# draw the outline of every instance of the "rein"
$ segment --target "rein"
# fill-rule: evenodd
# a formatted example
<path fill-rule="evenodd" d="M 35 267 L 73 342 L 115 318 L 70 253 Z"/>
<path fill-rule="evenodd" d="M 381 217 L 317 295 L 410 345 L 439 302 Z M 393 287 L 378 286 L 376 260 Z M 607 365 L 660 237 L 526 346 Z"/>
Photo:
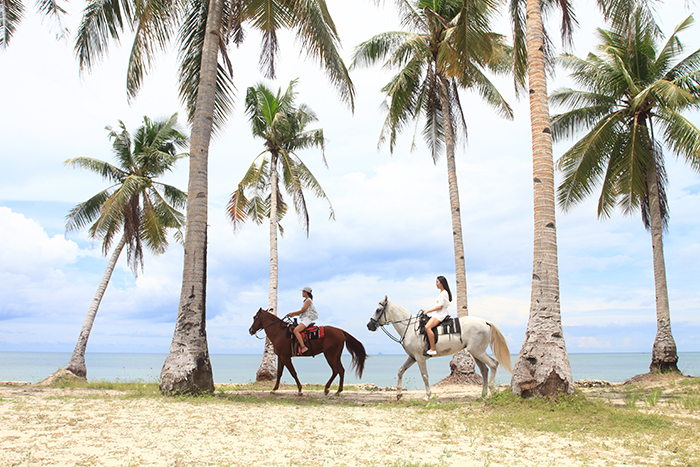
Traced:
<path fill-rule="evenodd" d="M 258 336 L 259 331 L 263 330 L 264 331 L 269 327 L 279 323 L 280 327 L 280 328 L 284 329 L 286 327 L 285 324 L 286 322 L 284 318 L 280 318 L 280 320 L 278 321 L 274 321 L 271 323 L 265 326 L 263 326 L 256 331 L 254 335 L 257 339 L 262 340 L 267 338 L 267 336 L 263 337 Z"/>
<path fill-rule="evenodd" d="M 372 318 L 370 320 L 374 322 L 389 338 L 398 343 L 402 345 L 407 333 L 410 323 L 413 318 L 412 314 L 408 319 L 397 321 L 393 323 L 400 323 L 407 322 L 403 335 L 399 338 L 397 338 L 392 335 L 383 327 L 387 324 L 392 323 L 392 321 L 386 320 L 386 305 L 384 309 L 379 317 L 380 320 L 383 315 L 385 319 L 385 323 L 381 324 L 380 325 L 379 321 Z"/>

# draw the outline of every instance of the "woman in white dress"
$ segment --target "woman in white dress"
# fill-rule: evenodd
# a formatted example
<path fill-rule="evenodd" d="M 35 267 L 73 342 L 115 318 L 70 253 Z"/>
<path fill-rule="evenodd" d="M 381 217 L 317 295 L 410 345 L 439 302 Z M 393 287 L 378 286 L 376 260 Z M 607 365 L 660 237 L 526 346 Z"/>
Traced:
<path fill-rule="evenodd" d="M 436 301 L 436 306 L 429 310 L 424 310 L 422 314 L 434 313 L 426 324 L 425 327 L 429 342 L 430 349 L 425 352 L 425 355 L 430 356 L 436 355 L 437 353 L 435 349 L 435 338 L 433 329 L 448 316 L 448 308 L 452 300 L 452 295 L 447 281 L 444 276 L 438 276 L 436 280 L 436 286 L 440 291 Z"/>
<path fill-rule="evenodd" d="M 301 336 L 301 332 L 318 319 L 318 314 L 314 306 L 313 301 L 312 289 L 308 286 L 306 286 L 301 289 L 304 302 L 300 310 L 288 314 L 289 317 L 299 316 L 299 324 L 294 328 L 294 333 L 300 345 L 300 353 L 304 353 L 308 351 L 308 349 L 305 345 Z"/>

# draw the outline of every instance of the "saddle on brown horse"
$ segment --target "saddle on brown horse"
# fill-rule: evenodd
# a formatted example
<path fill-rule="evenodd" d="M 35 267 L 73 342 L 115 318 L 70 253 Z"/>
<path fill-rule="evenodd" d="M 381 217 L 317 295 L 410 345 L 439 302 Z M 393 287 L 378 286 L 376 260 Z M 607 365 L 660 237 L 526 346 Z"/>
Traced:
<path fill-rule="evenodd" d="M 311 340 L 324 339 L 325 335 L 324 327 L 315 325 L 315 323 L 312 323 L 300 333 L 306 347 L 310 349 L 309 353 L 313 355 Z M 287 325 L 286 333 L 287 337 L 291 338 L 292 354 L 294 356 L 301 356 L 299 341 L 295 337 L 293 331 L 298 324 L 296 318 L 292 322 Z"/>

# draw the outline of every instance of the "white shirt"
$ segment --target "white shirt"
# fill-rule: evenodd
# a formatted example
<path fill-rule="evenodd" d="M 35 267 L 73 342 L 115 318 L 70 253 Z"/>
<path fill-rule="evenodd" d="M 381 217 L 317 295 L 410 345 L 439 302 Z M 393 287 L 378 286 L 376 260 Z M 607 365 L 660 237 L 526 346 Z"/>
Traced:
<path fill-rule="evenodd" d="M 441 309 L 434 312 L 432 316 L 440 321 L 444 320 L 448 313 L 448 308 L 451 303 L 449 299 L 449 295 L 446 290 L 442 290 L 439 294 L 436 301 L 436 306 L 440 306 Z"/>
<path fill-rule="evenodd" d="M 318 319 L 318 314 L 313 303 L 311 299 L 307 298 L 304 302 L 308 301 L 309 305 L 305 312 L 302 313 L 299 317 L 299 322 L 307 326 L 314 322 Z"/>

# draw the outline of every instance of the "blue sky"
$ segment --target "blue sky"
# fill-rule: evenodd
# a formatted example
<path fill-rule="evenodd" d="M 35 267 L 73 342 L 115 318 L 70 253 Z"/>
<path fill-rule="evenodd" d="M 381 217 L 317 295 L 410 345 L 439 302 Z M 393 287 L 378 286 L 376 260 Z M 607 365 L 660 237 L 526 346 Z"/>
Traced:
<path fill-rule="evenodd" d="M 129 130 L 136 130 L 143 118 L 185 114 L 177 98 L 175 51 L 161 57 L 137 99 L 129 106 L 125 94 L 126 48 L 113 47 L 109 56 L 89 74 L 79 75 L 70 43 L 55 41 L 51 26 L 30 10 L 8 49 L 0 53 L 0 85 L 4 91 L 0 123 L 0 351 L 71 351 L 107 261 L 83 232 L 64 232 L 64 218 L 70 208 L 105 187 L 96 175 L 63 166 L 64 160 L 81 155 L 111 160 L 111 146 L 104 127 L 123 120 Z M 434 164 L 422 142 L 411 152 L 412 131 L 403 134 L 393 155 L 377 143 L 383 118 L 380 89 L 390 76 L 381 70 L 356 70 L 351 76 L 358 89 L 355 114 L 341 104 L 316 64 L 300 57 L 293 37 L 284 34 L 278 80 L 266 83 L 276 89 L 299 77 L 298 99 L 316 111 L 328 141 L 326 169 L 317 150 L 301 154 L 327 192 L 337 216 L 330 222 L 325 204 L 310 200 L 311 232 L 307 239 L 291 213 L 284 221 L 285 234 L 279 243 L 279 311 L 286 314 L 301 307 L 300 287 L 312 286 L 321 323 L 341 327 L 362 341 L 371 353 L 401 353 L 400 347 L 381 333 L 370 333 L 364 326 L 384 295 L 412 311 L 432 306 L 436 297 L 435 276 L 446 275 L 454 289 L 454 263 L 445 161 Z M 515 98 L 509 78 L 494 79 L 515 110 L 515 121 L 503 121 L 471 94 L 462 94 L 470 140 L 458 153 L 457 162 L 465 246 L 470 314 L 495 322 L 505 333 L 512 353 L 521 349 L 528 317 L 532 266 L 532 176 L 528 104 Z M 620 213 L 601 223 L 595 216 L 595 198 L 567 213 L 557 212 L 562 319 L 568 352 L 650 352 L 655 333 L 655 310 L 650 238 L 637 215 L 626 217 Z M 235 236 L 222 210 L 244 171 L 263 146 L 252 137 L 239 100 L 228 126 L 213 142 L 210 151 L 209 273 L 207 331 L 211 353 L 261 353 L 263 343 L 246 333 L 255 310 L 267 304 L 269 255 L 268 226 L 247 225 Z M 122 257 L 102 303 L 89 341 L 88 352 L 167 352 L 174 327 L 182 274 L 182 248 L 175 241 L 163 256 L 146 256 L 144 269 L 135 279 Z M 667 159 L 671 221 L 665 244 L 673 332 L 680 352 L 700 351 L 700 177 L 671 155 Z M 380 10 L 369 2 L 328 1 L 337 22 L 347 62 L 355 45 L 379 32 L 399 28 L 391 2 Z M 238 94 L 262 79 L 257 68 L 258 40 L 252 33 L 242 49 L 231 51 Z M 574 53 L 581 57 L 592 49 L 592 32 L 600 23 L 590 3 L 577 4 L 580 23 Z M 667 33 L 690 12 L 682 1 L 672 1 L 663 9 L 662 26 Z M 186 160 L 164 181 L 187 189 Z M 681 36 L 690 51 L 700 47 L 699 25 Z M 69 27 L 75 32 L 80 13 L 73 8 Z M 567 83 L 560 71 L 550 90 Z M 571 143 L 555 146 L 555 158 Z M 690 118 L 700 126 L 697 112 Z"/>

